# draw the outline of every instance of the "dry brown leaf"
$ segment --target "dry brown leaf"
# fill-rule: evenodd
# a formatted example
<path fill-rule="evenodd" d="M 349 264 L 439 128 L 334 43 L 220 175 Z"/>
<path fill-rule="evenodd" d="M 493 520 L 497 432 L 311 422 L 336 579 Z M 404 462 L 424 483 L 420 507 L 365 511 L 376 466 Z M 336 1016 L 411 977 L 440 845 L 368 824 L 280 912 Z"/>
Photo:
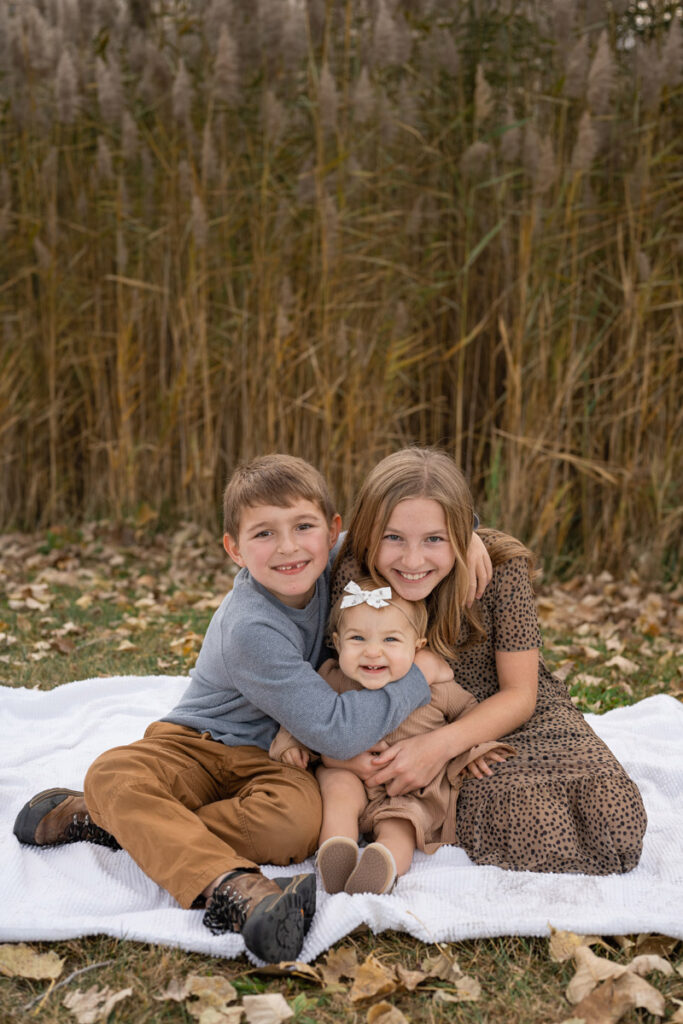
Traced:
<path fill-rule="evenodd" d="M 395 991 L 397 987 L 396 977 L 393 968 L 384 966 L 374 955 L 369 955 L 363 963 L 357 968 L 353 984 L 349 994 L 350 1001 L 355 1004 L 388 995 Z"/>
<path fill-rule="evenodd" d="M 581 946 L 589 946 L 601 941 L 599 936 L 593 935 L 582 935 L 569 931 L 557 930 L 550 925 L 551 936 L 549 940 L 549 950 L 551 959 L 559 963 L 564 962 L 572 958 L 577 948 Z"/>
<path fill-rule="evenodd" d="M 132 994 L 132 988 L 128 988 L 114 992 L 108 986 L 102 989 L 96 984 L 84 992 L 79 989 L 69 993 L 64 998 L 62 1003 L 76 1018 L 78 1024 L 95 1024 L 100 1021 L 106 1021 L 113 1007 L 119 1002 Z"/>
<path fill-rule="evenodd" d="M 601 677 L 585 673 L 579 673 L 573 678 L 572 682 L 576 684 L 581 684 L 587 686 L 602 686 L 605 684 L 606 680 Z"/>
<path fill-rule="evenodd" d="M 566 990 L 566 996 L 570 1003 L 578 1003 L 585 999 L 593 990 L 599 982 L 618 977 L 626 971 L 626 967 L 596 956 L 588 946 L 578 946 L 574 953 L 574 960 L 577 965 L 577 969 Z"/>
<path fill-rule="evenodd" d="M 417 986 L 429 977 L 424 971 L 411 971 L 399 964 L 396 967 L 396 974 L 403 988 L 411 992 L 415 990 Z"/>
<path fill-rule="evenodd" d="M 434 1002 L 452 1003 L 467 1001 L 477 1001 L 481 995 L 481 987 L 479 982 L 473 978 L 464 976 L 455 983 L 455 990 L 438 989 L 434 994 Z"/>
<path fill-rule="evenodd" d="M 244 1011 L 248 1024 L 277 1024 L 295 1015 L 282 995 L 278 993 L 271 994 L 245 995 L 242 1000 Z"/>
<path fill-rule="evenodd" d="M 38 980 L 58 978 L 62 972 L 64 959 L 58 957 L 56 953 L 50 952 L 42 954 L 36 952 L 28 945 L 22 943 L 16 945 L 8 944 L 0 945 L 0 974 L 12 977 L 20 977 Z"/>
<path fill-rule="evenodd" d="M 634 1006 L 628 993 L 616 990 L 616 983 L 613 979 L 609 979 L 595 989 L 581 1001 L 575 1008 L 578 1019 L 583 1020 L 585 1024 L 615 1024 Z"/>
<path fill-rule="evenodd" d="M 613 667 L 627 675 L 631 675 L 639 670 L 640 666 L 636 663 L 629 659 L 619 655 L 616 655 L 605 663 L 605 667 L 609 668 Z"/>
<path fill-rule="evenodd" d="M 381 1002 L 374 1005 L 369 1009 L 366 1019 L 369 1024 L 409 1024 L 408 1020 L 398 1008 L 386 1002 Z"/>
<path fill-rule="evenodd" d="M 635 944 L 638 953 L 653 953 L 665 956 L 670 955 L 674 950 L 678 944 L 679 940 L 665 935 L 645 933 L 638 935 Z"/>
<path fill-rule="evenodd" d="M 174 1000 L 172 1001 L 180 1002 L 186 999 L 188 995 L 187 979 L 183 980 L 172 978 L 165 991 L 154 996 L 155 1001 Z"/>
<path fill-rule="evenodd" d="M 631 999 L 633 1007 L 646 1009 L 651 1014 L 657 1016 L 663 1016 L 665 1011 L 665 1000 L 662 994 L 640 975 L 629 970 L 618 980 L 615 987 L 621 992 L 627 993 Z"/>
<path fill-rule="evenodd" d="M 627 967 L 627 970 L 641 976 L 648 974 L 654 971 L 660 971 L 666 975 L 670 975 L 674 973 L 673 968 L 670 963 L 657 954 L 640 954 L 635 957 Z"/>
<path fill-rule="evenodd" d="M 428 977 L 438 978 L 453 983 L 465 976 L 464 975 L 456 959 L 441 952 L 435 957 L 429 957 L 423 960 L 421 967 L 428 972 Z"/>
<path fill-rule="evenodd" d="M 239 1016 L 235 1016 L 228 1004 L 234 1001 L 237 997 L 237 991 L 227 979 L 220 976 L 213 976 L 209 977 L 192 974 L 185 979 L 185 988 L 188 996 L 193 996 L 198 998 L 187 1003 L 186 1008 L 191 1015 L 199 1020 L 203 1024 L 213 1024 L 213 1020 L 239 1020 Z M 218 1018 L 214 1017 L 216 1013 L 223 1015 Z M 210 1010 L 214 1011 L 213 1015 L 206 1012 Z"/>
<path fill-rule="evenodd" d="M 240 1005 L 235 1007 L 226 1007 L 221 1010 L 214 1007 L 205 1007 L 193 1015 L 197 1018 L 199 1024 L 240 1024 L 243 1014 L 243 1009 Z"/>
<path fill-rule="evenodd" d="M 319 966 L 326 985 L 339 983 L 342 977 L 354 979 L 358 968 L 357 956 L 354 949 L 350 947 L 343 947 L 338 949 L 334 949 L 329 952 L 324 963 Z"/>

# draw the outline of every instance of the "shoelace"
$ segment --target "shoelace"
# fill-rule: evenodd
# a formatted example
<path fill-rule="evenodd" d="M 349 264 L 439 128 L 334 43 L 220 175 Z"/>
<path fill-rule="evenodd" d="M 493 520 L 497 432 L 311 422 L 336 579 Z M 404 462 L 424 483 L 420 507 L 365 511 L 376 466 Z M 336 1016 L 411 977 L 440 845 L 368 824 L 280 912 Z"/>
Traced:
<path fill-rule="evenodd" d="M 203 917 L 203 924 L 214 934 L 220 934 L 228 930 L 240 932 L 245 921 L 250 902 L 249 898 L 243 896 L 233 888 L 229 882 L 225 882 L 215 890 L 211 898 L 211 902 Z"/>
<path fill-rule="evenodd" d="M 120 849 L 120 845 L 112 835 L 102 828 L 94 824 L 87 813 L 83 820 L 79 820 L 78 815 L 74 813 L 72 822 L 67 827 L 65 831 L 66 842 L 86 841 L 106 846 L 112 849 Z"/>

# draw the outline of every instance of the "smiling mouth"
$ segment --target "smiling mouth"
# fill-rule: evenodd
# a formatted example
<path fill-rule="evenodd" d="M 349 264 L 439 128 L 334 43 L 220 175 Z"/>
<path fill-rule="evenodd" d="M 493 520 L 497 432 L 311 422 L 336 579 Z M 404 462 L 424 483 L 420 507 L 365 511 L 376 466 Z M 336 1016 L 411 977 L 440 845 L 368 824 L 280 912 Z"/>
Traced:
<path fill-rule="evenodd" d="M 384 671 L 387 666 L 381 665 L 361 665 L 361 669 L 366 672 L 374 673 Z"/>
<path fill-rule="evenodd" d="M 431 570 L 429 570 L 419 573 L 410 573 L 396 569 L 395 572 L 403 579 L 409 582 L 415 582 L 423 580 L 430 574 Z"/>
<path fill-rule="evenodd" d="M 299 571 L 308 565 L 307 561 L 298 562 L 275 566 L 273 567 L 276 572 L 287 574 Z"/>

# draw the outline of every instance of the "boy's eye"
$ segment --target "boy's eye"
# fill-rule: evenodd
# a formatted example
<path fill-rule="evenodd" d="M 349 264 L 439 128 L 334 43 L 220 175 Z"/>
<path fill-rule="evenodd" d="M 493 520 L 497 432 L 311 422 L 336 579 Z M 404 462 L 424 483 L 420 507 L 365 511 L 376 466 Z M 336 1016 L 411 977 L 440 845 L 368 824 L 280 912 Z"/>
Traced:
<path fill-rule="evenodd" d="M 271 531 L 267 530 L 263 530 L 258 532 L 255 536 L 257 538 L 266 537 L 271 535 Z"/>
<path fill-rule="evenodd" d="M 314 528 L 315 524 L 306 522 L 304 523 L 297 524 L 296 530 L 308 530 Z"/>

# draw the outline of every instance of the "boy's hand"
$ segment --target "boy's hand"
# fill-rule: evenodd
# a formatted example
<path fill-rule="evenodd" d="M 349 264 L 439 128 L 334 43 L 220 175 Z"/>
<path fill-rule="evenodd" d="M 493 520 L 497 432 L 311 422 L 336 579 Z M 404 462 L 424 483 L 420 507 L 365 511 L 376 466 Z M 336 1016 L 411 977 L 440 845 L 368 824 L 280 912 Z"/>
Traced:
<path fill-rule="evenodd" d="M 425 677 L 427 683 L 431 686 L 438 682 L 444 682 L 453 679 L 453 673 L 443 658 L 427 648 L 423 648 L 415 654 L 414 664 L 418 667 Z"/>
<path fill-rule="evenodd" d="M 501 762 L 507 759 L 510 755 L 493 751 L 482 755 L 472 761 L 464 767 L 461 774 L 466 775 L 468 774 L 478 779 L 494 775 L 490 766 Z"/>
<path fill-rule="evenodd" d="M 469 576 L 469 585 L 466 603 L 469 608 L 472 604 L 475 598 L 480 599 L 492 577 L 493 569 L 491 559 L 483 542 L 476 532 L 473 532 L 467 551 L 467 564 Z"/>
<path fill-rule="evenodd" d="M 308 751 L 298 747 L 290 747 L 282 753 L 281 759 L 283 763 L 305 770 L 308 765 L 310 756 Z"/>

